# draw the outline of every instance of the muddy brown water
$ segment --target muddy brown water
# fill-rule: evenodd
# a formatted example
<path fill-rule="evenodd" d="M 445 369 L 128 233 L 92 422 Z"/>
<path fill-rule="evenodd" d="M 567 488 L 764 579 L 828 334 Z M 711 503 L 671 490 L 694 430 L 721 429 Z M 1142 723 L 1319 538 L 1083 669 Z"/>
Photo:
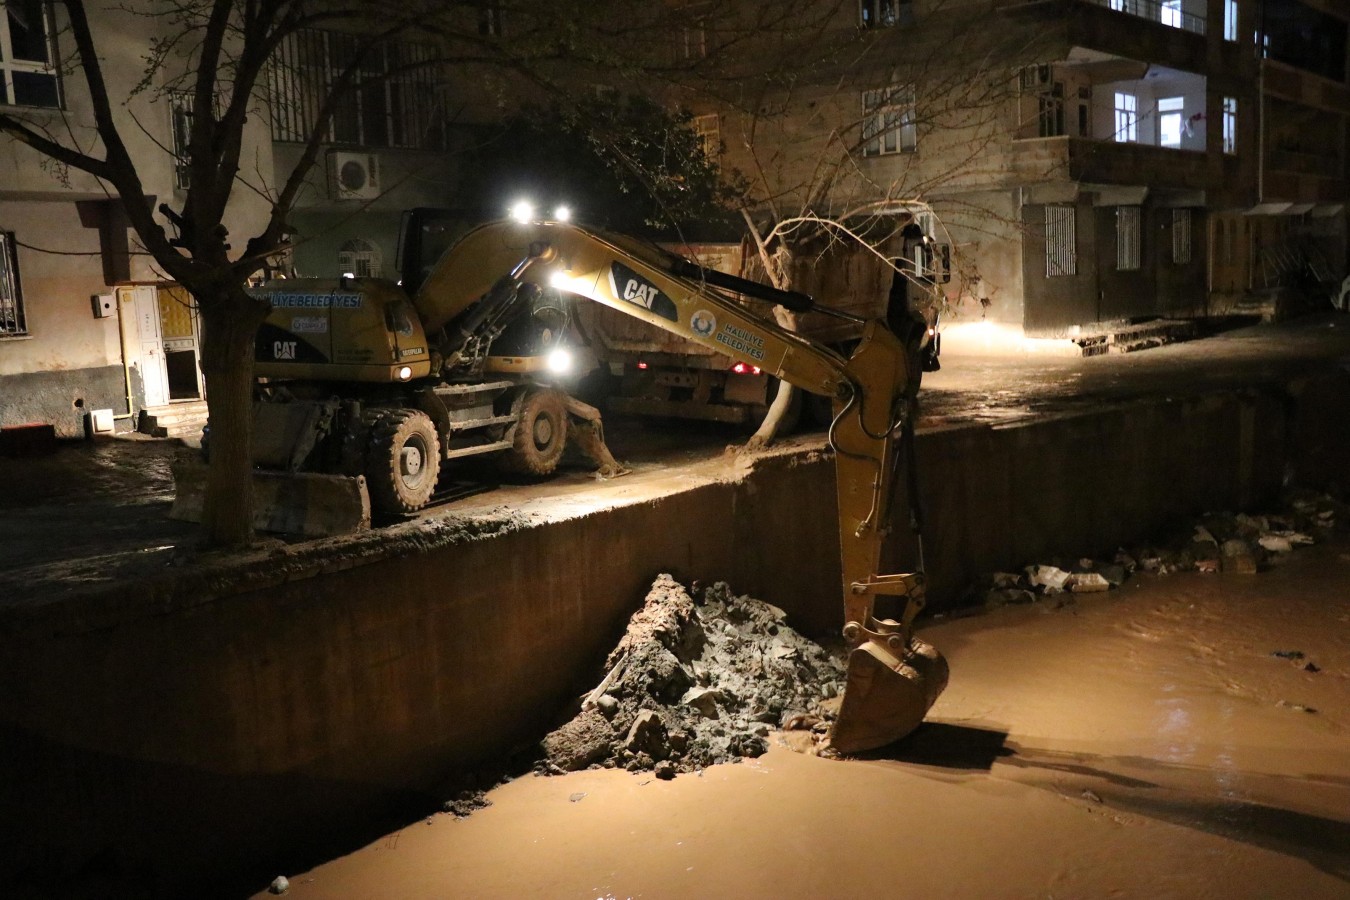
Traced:
<path fill-rule="evenodd" d="M 307 873 L 287 873 L 294 897 L 645 897 L 1199 898 L 1350 897 L 1350 539 L 1304 550 L 1262 574 L 1142 576 L 1111 593 L 1081 596 L 1062 606 L 1044 602 L 931 625 L 923 631 L 952 661 L 951 685 L 914 737 L 868 759 L 832 761 L 792 752 L 778 736 L 765 757 L 666 780 L 614 770 L 518 779 L 489 793 L 493 806 L 460 821 L 446 814 L 417 822 Z"/>

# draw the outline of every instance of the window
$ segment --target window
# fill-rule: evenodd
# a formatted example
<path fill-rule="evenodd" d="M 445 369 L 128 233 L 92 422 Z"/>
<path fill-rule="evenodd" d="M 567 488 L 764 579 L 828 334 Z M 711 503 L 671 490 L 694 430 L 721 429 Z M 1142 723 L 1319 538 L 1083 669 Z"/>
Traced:
<path fill-rule="evenodd" d="M 1040 94 L 1038 98 L 1038 134 L 1041 138 L 1065 135 L 1064 102 L 1064 91 L 1062 83 L 1056 82 L 1046 91 Z"/>
<path fill-rule="evenodd" d="M 1184 98 L 1163 98 L 1158 101 L 1159 123 L 1159 142 L 1162 147 L 1175 148 L 1181 148 L 1183 126 Z"/>
<path fill-rule="evenodd" d="M 714 15 L 716 11 L 712 0 L 678 0 L 672 4 L 676 8 L 672 28 L 672 37 L 669 42 L 675 62 L 695 61 L 707 58 L 710 52 L 710 24 L 715 24 Z"/>
<path fill-rule="evenodd" d="M 1124 271 L 1138 270 L 1140 266 L 1140 233 L 1141 209 L 1137 206 L 1121 206 L 1116 208 L 1117 244 L 1117 270 Z"/>
<path fill-rule="evenodd" d="M 1160 21 L 1165 25 L 1176 28 L 1182 28 L 1181 0 L 1163 0 L 1159 7 Z"/>
<path fill-rule="evenodd" d="M 863 156 L 872 156 L 915 151 L 917 147 L 917 133 L 915 121 L 915 94 L 913 85 L 892 85 L 885 88 L 863 92 L 864 119 L 863 124 Z"/>
<path fill-rule="evenodd" d="M 338 258 L 339 273 L 345 276 L 377 278 L 381 276 L 382 264 L 382 253 L 376 245 L 362 239 L 352 239 L 343 244 L 339 251 Z"/>
<path fill-rule="evenodd" d="M 17 251 L 14 235 L 9 232 L 0 232 L 0 337 L 23 335 L 27 333 L 18 272 Z"/>
<path fill-rule="evenodd" d="M 693 127 L 699 137 L 703 153 L 709 163 L 716 164 L 719 160 L 721 148 L 720 129 L 720 118 L 718 114 L 698 115 L 693 120 Z"/>
<path fill-rule="evenodd" d="M 1115 142 L 1137 142 L 1138 138 L 1137 125 L 1137 97 L 1131 93 L 1115 92 Z"/>
<path fill-rule="evenodd" d="M 370 147 L 401 147 L 432 150 L 445 149 L 444 118 L 442 114 L 437 69 L 431 63 L 435 53 L 431 46 L 393 41 L 369 52 L 361 62 L 354 90 L 342 95 L 325 137 L 328 141 Z M 285 142 L 304 142 L 316 125 L 318 112 L 339 76 L 363 48 L 363 37 L 307 29 L 289 36 L 278 49 L 268 76 L 273 140 Z"/>
<path fill-rule="evenodd" d="M 861 27 L 865 29 L 889 27 L 899 24 L 910 24 L 914 21 L 913 14 L 913 0 L 859 0 L 859 19 Z"/>
<path fill-rule="evenodd" d="M 1237 99 L 1230 97 L 1224 97 L 1222 103 L 1222 132 L 1223 152 L 1227 154 L 1236 154 L 1236 133 Z"/>
<path fill-rule="evenodd" d="M 1234 42 L 1238 41 L 1238 5 L 1237 0 L 1224 0 L 1224 13 L 1223 36 L 1226 41 Z"/>
<path fill-rule="evenodd" d="M 500 37 L 503 33 L 502 8 L 499 0 L 479 0 L 478 7 L 478 33 L 482 36 Z"/>
<path fill-rule="evenodd" d="M 40 0 L 0 0 L 0 67 L 0 105 L 8 105 L 59 108 L 61 104 L 60 84 L 54 64 L 56 58 L 49 4 Z"/>
<path fill-rule="evenodd" d="M 1075 208 L 1071 206 L 1051 205 L 1045 207 L 1046 219 L 1046 276 L 1051 277 L 1076 275 L 1076 245 Z"/>

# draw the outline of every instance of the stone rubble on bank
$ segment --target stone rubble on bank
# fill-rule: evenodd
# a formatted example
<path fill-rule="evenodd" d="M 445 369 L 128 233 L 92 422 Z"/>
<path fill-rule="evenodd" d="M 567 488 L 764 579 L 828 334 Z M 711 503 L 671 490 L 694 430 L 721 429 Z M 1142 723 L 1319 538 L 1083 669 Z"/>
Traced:
<path fill-rule="evenodd" d="M 1282 557 L 1297 548 L 1321 541 L 1341 523 L 1350 524 L 1350 507 L 1327 494 L 1299 492 L 1291 496 L 1287 510 L 1277 515 L 1208 514 L 1185 532 L 1162 544 L 1120 548 L 1109 562 L 1085 557 L 1068 566 L 1057 560 L 1028 566 L 1021 572 L 998 572 L 976 584 L 961 607 L 994 607 L 1035 602 L 1048 595 L 1103 591 L 1118 587 L 1137 571 L 1159 575 L 1191 570 L 1207 573 L 1255 574 L 1263 567 L 1279 563 Z"/>

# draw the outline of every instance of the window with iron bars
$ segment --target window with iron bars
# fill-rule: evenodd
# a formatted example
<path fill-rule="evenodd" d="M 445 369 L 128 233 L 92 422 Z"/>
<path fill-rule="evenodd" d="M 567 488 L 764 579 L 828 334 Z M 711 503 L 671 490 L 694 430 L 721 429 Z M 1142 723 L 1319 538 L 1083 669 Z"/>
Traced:
<path fill-rule="evenodd" d="M 1046 257 L 1046 277 L 1067 276 L 1076 275 L 1076 238 L 1075 207 L 1063 205 L 1049 205 L 1045 207 L 1046 227 L 1045 253 Z"/>
<path fill-rule="evenodd" d="M 26 335 L 27 329 L 19 278 L 16 241 L 13 232 L 0 232 L 0 337 Z"/>
<path fill-rule="evenodd" d="M 1139 270 L 1141 263 L 1141 248 L 1140 244 L 1141 230 L 1141 208 L 1137 206 L 1121 206 L 1116 208 L 1117 258 L 1117 270 L 1124 271 Z"/>
<path fill-rule="evenodd" d="M 1174 263 L 1179 265 L 1190 263 L 1192 258 L 1192 212 L 1189 208 L 1173 209 L 1172 251 Z"/>
<path fill-rule="evenodd" d="M 915 119 L 915 86 L 896 84 L 883 88 L 863 92 L 863 156 L 873 156 L 915 151 L 917 147 L 917 131 Z"/>
<path fill-rule="evenodd" d="M 447 146 L 438 72 L 432 46 L 405 42 L 391 42 L 371 49 L 360 63 L 354 87 L 339 98 L 337 109 L 323 137 L 328 142 L 378 148 L 382 147 L 439 150 Z M 363 36 L 307 29 L 289 36 L 279 47 L 269 73 L 269 97 L 271 105 L 273 139 L 282 142 L 305 142 L 316 126 L 319 110 L 340 76 L 365 47 Z"/>

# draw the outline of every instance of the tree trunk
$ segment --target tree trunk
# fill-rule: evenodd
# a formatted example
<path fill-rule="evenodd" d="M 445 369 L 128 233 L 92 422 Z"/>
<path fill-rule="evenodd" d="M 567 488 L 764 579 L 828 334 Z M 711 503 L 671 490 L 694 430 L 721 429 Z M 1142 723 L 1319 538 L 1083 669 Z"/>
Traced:
<path fill-rule="evenodd" d="M 747 442 L 746 449 L 755 450 L 769 446 L 776 438 L 785 418 L 793 407 L 797 388 L 786 381 L 782 381 L 764 419 L 756 431 Z M 793 253 L 785 244 L 780 244 L 771 261 L 766 258 L 767 270 L 774 286 L 783 289 L 791 289 L 791 278 Z M 773 313 L 779 325 L 786 330 L 794 332 L 798 331 L 797 316 L 781 306 L 773 306 Z"/>
<path fill-rule="evenodd" d="M 225 287 L 208 296 L 197 295 L 203 326 L 202 366 L 205 379 L 210 424 L 209 463 L 203 514 L 203 541 L 210 548 L 244 547 L 253 541 L 253 510 L 251 442 L 254 342 L 258 326 L 264 317 L 260 304 L 238 287 Z"/>

